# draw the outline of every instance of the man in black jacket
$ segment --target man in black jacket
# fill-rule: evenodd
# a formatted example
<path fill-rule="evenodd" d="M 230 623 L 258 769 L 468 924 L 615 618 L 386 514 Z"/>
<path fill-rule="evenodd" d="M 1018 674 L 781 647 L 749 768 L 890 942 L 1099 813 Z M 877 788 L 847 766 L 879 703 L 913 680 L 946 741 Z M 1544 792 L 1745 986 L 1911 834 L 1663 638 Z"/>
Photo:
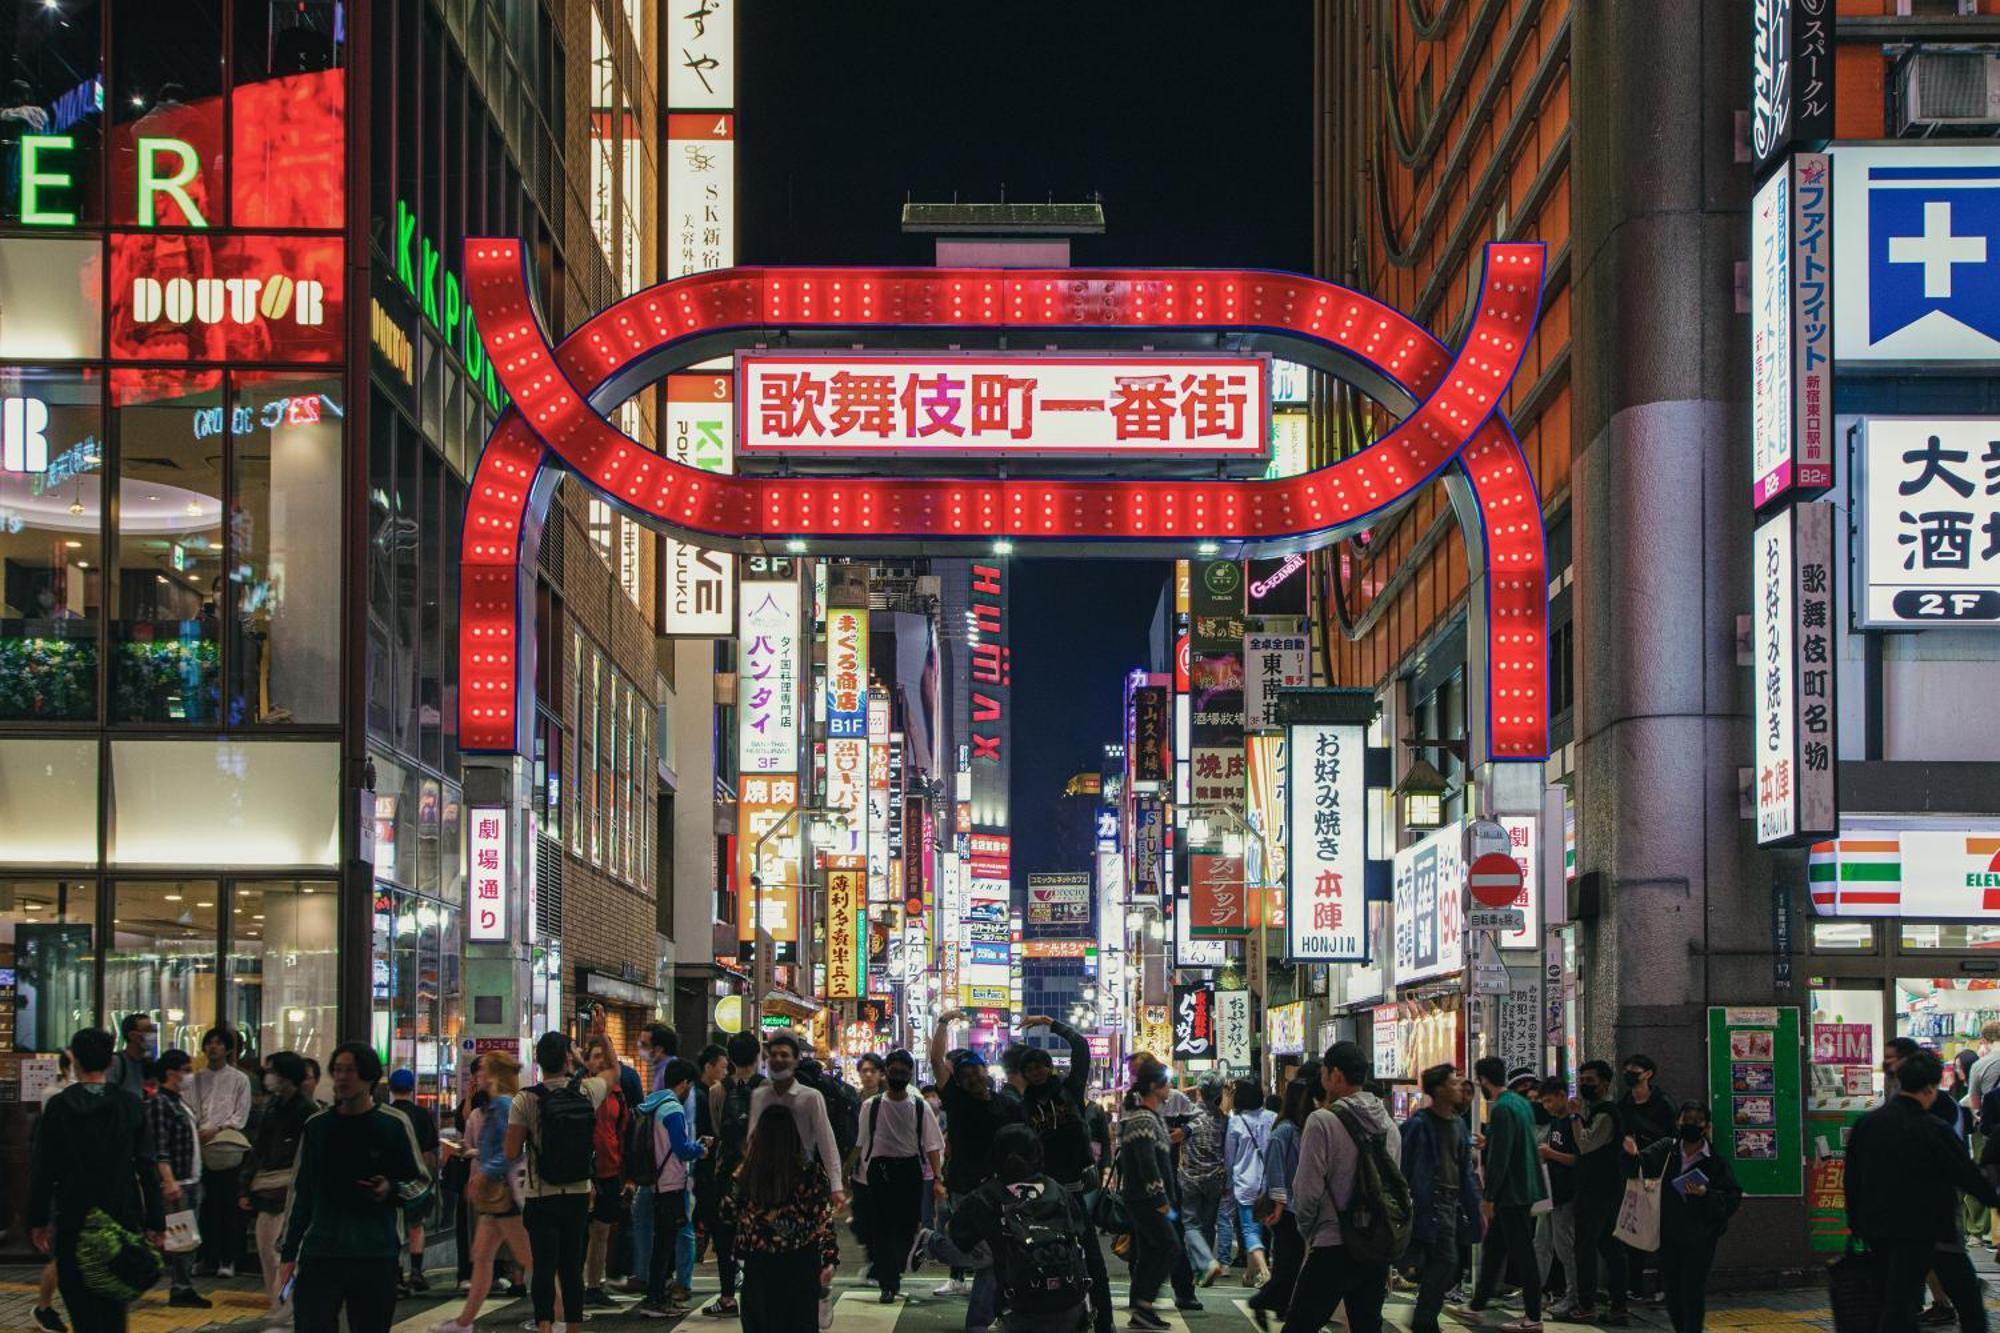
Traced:
<path fill-rule="evenodd" d="M 1879 1256 L 1884 1274 L 1882 1333 L 1904 1333 L 1915 1328 L 1927 1271 L 1935 1271 L 1959 1316 L 1963 1333 L 1985 1333 L 1981 1284 L 1966 1253 L 1958 1221 L 1959 1190 L 1993 1207 L 2000 1207 L 2000 1193 L 1983 1177 L 1952 1132 L 1930 1113 L 1943 1071 L 1935 1054 L 1922 1050 L 1901 1061 L 1894 1074 L 1899 1095 L 1862 1118 L 1849 1133 L 1846 1158 L 1846 1197 L 1849 1230 Z"/>
<path fill-rule="evenodd" d="M 124 1333 L 127 1312 L 123 1303 L 94 1294 L 86 1284 L 78 1263 L 78 1244 L 86 1217 L 96 1208 L 129 1230 L 143 1231 L 156 1248 L 163 1242 L 164 1210 L 154 1142 L 143 1104 L 137 1096 L 106 1084 L 106 1075 L 114 1059 L 112 1034 L 93 1028 L 76 1032 L 70 1047 L 78 1081 L 46 1102 L 33 1144 L 27 1222 L 36 1248 L 55 1257 L 59 1287 L 77 1333 Z"/>
<path fill-rule="evenodd" d="M 1027 1046 L 1021 1060 L 1023 1113 L 1026 1123 L 1041 1139 L 1044 1171 L 1072 1195 L 1079 1210 L 1084 1196 L 1098 1185 L 1086 1107 L 1091 1065 L 1088 1040 L 1073 1028 L 1051 1017 L 1034 1016 L 1023 1019 L 1023 1028 L 1045 1026 L 1070 1046 L 1071 1056 L 1068 1072 L 1058 1079 L 1047 1051 Z M 1115 1323 L 1107 1270 L 1100 1245 L 1091 1242 L 1083 1247 L 1092 1288 L 1092 1308 L 1096 1333 L 1111 1333 Z"/>
<path fill-rule="evenodd" d="M 1657 1084 L 1657 1065 L 1649 1055 L 1638 1053 L 1625 1059 L 1623 1070 L 1625 1093 L 1619 1100 L 1618 1109 L 1624 1133 L 1633 1139 L 1642 1154 L 1660 1140 L 1671 1140 L 1676 1134 L 1677 1106 Z M 1659 1301 L 1664 1297 L 1656 1288 L 1653 1297 L 1646 1296 L 1647 1274 L 1658 1269 L 1658 1253 L 1627 1248 L 1630 1294 L 1635 1299 Z"/>

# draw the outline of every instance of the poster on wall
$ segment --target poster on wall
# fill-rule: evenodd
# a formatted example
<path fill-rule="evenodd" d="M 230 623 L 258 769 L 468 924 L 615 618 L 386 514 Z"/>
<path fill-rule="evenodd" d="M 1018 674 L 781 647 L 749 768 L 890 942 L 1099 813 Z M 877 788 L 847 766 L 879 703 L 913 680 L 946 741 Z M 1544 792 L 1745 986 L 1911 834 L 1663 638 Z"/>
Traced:
<path fill-rule="evenodd" d="M 1465 967 L 1463 932 L 1465 877 L 1462 829 L 1449 825 L 1393 857 L 1394 983 L 1398 985 L 1459 972 Z"/>
<path fill-rule="evenodd" d="M 1293 841 L 1286 871 L 1286 956 L 1297 961 L 1365 962 L 1369 953 L 1365 907 L 1365 726 L 1347 723 L 1292 724 L 1286 742 L 1288 825 Z"/>
<path fill-rule="evenodd" d="M 2000 417 L 1924 418 L 1864 417 L 1851 431 L 1853 464 L 1860 501 L 1852 604 L 1854 624 L 1863 628 L 2000 628 Z"/>
<path fill-rule="evenodd" d="M 1800 1011 L 1795 1007 L 1714 1007 L 1708 1009 L 1709 1095 L 1715 1151 L 1730 1163 L 1747 1197 L 1799 1197 L 1804 1191 L 1803 1105 L 1800 1084 Z"/>
<path fill-rule="evenodd" d="M 1834 643 L 1833 638 L 1833 505 L 1800 502 L 1771 516 L 1756 528 L 1753 538 L 1753 736 L 1758 844 L 1765 846 L 1793 846 L 1832 836 L 1837 830 Z"/>

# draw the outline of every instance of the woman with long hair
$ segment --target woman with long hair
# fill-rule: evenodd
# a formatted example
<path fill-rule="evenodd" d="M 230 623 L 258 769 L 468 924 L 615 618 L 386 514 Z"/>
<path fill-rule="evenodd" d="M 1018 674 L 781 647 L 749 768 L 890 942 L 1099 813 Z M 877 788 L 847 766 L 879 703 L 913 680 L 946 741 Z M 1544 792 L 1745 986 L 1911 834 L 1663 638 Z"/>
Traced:
<path fill-rule="evenodd" d="M 1261 1222 L 1271 1243 L 1270 1279 L 1247 1302 L 1261 1328 L 1266 1327 L 1271 1314 L 1284 1318 L 1305 1257 L 1305 1244 L 1290 1210 L 1290 1195 L 1297 1169 L 1300 1139 L 1307 1119 L 1323 1101 L 1319 1061 L 1303 1062 L 1286 1086 L 1278 1116 L 1264 1151 L 1263 1194 L 1258 1204 Z"/>
<path fill-rule="evenodd" d="M 760 1115 L 729 1195 L 722 1203 L 723 1216 L 736 1228 L 736 1248 L 744 1267 L 740 1311 L 744 1333 L 801 1333 L 816 1326 L 823 1272 L 839 1262 L 832 1224 L 831 1198 L 824 1171 L 808 1161 L 799 1127 L 790 1109 L 775 1102 Z"/>
<path fill-rule="evenodd" d="M 475 1055 L 464 1071 L 461 1097 L 453 1110 L 452 1125 L 457 1138 L 444 1140 L 443 1147 L 446 1157 L 440 1173 L 441 1194 L 450 1201 L 456 1242 L 456 1285 L 462 1295 L 469 1287 L 472 1274 L 472 1248 L 475 1220 L 465 1196 L 470 1184 L 474 1145 L 470 1127 L 474 1112 L 483 1107 L 487 1100 L 480 1071 L 481 1058 Z"/>
<path fill-rule="evenodd" d="M 433 1326 L 432 1333 L 469 1333 L 493 1284 L 498 1252 L 504 1243 L 526 1281 L 531 1251 L 514 1182 L 520 1158 L 509 1158 L 504 1151 L 512 1099 L 520 1090 L 520 1061 L 508 1052 L 483 1053 L 479 1077 L 489 1101 L 469 1118 L 468 1140 L 478 1146 L 464 1202 L 478 1218 L 472 1252 L 472 1274 L 464 1305 L 455 1319 L 447 1319 Z"/>

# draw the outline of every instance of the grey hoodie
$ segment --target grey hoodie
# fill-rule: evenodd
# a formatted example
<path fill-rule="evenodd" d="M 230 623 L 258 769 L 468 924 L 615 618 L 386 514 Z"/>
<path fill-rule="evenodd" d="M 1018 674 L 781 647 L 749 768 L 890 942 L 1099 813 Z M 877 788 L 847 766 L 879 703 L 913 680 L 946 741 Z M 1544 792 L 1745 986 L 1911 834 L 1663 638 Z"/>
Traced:
<path fill-rule="evenodd" d="M 1333 1110 L 1321 1107 L 1310 1115 L 1304 1128 L 1290 1202 L 1300 1231 L 1310 1249 L 1340 1245 L 1339 1209 L 1351 1203 L 1360 1149 Z M 1339 1101 L 1367 1133 L 1384 1135 L 1390 1158 L 1400 1160 L 1399 1134 L 1381 1100 L 1369 1092 L 1357 1092 Z"/>

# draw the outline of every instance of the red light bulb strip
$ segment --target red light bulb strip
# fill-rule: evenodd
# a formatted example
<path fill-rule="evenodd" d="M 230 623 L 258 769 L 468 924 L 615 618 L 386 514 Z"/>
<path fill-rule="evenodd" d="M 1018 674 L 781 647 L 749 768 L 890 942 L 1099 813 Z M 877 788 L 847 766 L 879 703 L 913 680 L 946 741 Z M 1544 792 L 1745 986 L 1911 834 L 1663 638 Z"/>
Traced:
<path fill-rule="evenodd" d="M 1364 521 L 1401 502 L 1474 443 L 1483 443 L 1476 493 L 1510 509 L 1505 525 L 1489 514 L 1489 601 L 1526 606 L 1521 585 L 1545 579 L 1539 504 L 1518 445 L 1504 428 L 1485 429 L 1522 358 L 1538 314 L 1544 249 L 1538 244 L 1489 245 L 1479 308 L 1457 357 L 1404 315 L 1360 293 L 1298 275 L 1244 271 L 733 269 L 694 275 L 622 299 L 551 348 L 530 304 L 519 242 L 476 239 L 467 245 L 467 288 L 498 375 L 515 401 L 481 459 L 467 516 L 467 570 L 485 569 L 475 612 L 473 578 L 466 579 L 461 636 L 497 673 L 484 697 L 462 690 L 462 745 L 513 749 L 513 601 L 499 585 L 512 578 L 522 517 L 544 447 L 608 498 L 694 540 L 864 542 L 872 538 L 984 545 L 993 541 L 1225 542 L 1234 555 L 1286 548 Z M 797 325 L 851 328 L 1020 326 L 1114 329 L 1274 330 L 1340 350 L 1400 386 L 1419 406 L 1388 435 L 1361 453 L 1295 478 L 1241 481 L 716 476 L 664 459 L 623 434 L 589 405 L 586 393 L 692 337 L 741 327 L 746 343 Z M 1511 619 L 1509 669 L 1535 677 L 1508 698 L 1506 738 L 1495 708 L 1494 754 L 1521 758 L 1546 750 L 1546 641 L 1539 618 L 1532 633 Z"/>

